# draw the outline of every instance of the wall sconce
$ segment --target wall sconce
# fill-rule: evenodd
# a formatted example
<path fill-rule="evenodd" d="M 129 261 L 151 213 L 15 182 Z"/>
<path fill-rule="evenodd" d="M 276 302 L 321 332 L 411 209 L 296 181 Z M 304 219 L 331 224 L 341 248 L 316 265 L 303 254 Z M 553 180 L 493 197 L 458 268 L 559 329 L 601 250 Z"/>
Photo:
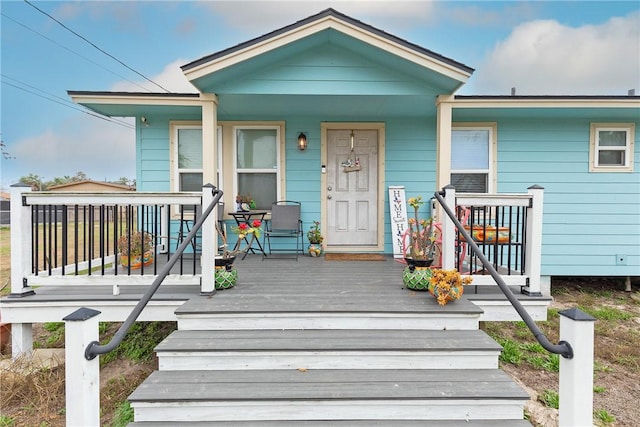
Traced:
<path fill-rule="evenodd" d="M 308 145 L 307 136 L 302 132 L 301 132 L 298 137 L 297 142 L 298 147 L 300 151 L 304 151 L 307 147 Z"/>
<path fill-rule="evenodd" d="M 140 119 L 141 122 L 144 126 L 148 127 L 149 125 L 148 119 L 144 116 L 143 115 Z"/>

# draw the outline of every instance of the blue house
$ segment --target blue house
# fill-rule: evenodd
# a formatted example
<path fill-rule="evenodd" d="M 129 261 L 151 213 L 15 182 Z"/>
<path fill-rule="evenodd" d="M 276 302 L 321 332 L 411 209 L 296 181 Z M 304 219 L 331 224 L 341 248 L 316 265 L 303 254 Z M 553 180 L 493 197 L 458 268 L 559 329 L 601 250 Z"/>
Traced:
<path fill-rule="evenodd" d="M 640 276 L 640 175 L 636 165 L 640 152 L 636 128 L 640 123 L 640 96 L 461 96 L 455 94 L 468 80 L 475 69 L 328 8 L 294 24 L 183 65 L 182 71 L 199 93 L 134 93 L 69 91 L 74 101 L 107 116 L 136 117 L 137 191 L 200 191 L 203 182 L 223 188 L 226 207 L 234 207 L 236 195 L 251 196 L 259 208 L 269 209 L 274 200 L 295 200 L 302 203 L 302 220 L 308 227 L 315 219 L 321 222 L 327 251 L 381 253 L 393 253 L 388 186 L 405 186 L 407 197 L 420 195 L 427 198 L 449 184 L 462 193 L 521 193 L 534 184 L 545 188 L 540 276 Z"/>

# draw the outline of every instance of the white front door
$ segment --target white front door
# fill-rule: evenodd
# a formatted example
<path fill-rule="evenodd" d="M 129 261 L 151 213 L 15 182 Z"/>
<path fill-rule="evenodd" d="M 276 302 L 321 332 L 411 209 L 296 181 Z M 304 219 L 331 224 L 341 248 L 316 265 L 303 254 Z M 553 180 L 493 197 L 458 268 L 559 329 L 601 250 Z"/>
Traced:
<path fill-rule="evenodd" d="M 327 247 L 337 249 L 350 246 L 374 246 L 378 244 L 378 169 L 378 130 L 353 130 L 353 138 L 351 138 L 352 130 L 327 130 L 327 186 L 326 190 L 327 220 Z"/>

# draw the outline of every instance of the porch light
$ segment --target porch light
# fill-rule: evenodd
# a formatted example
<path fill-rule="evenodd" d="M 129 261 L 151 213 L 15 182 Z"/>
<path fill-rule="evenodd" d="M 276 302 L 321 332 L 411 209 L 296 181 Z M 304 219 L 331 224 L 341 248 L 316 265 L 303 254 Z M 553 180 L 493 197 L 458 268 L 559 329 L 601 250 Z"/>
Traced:
<path fill-rule="evenodd" d="M 301 132 L 298 137 L 298 138 L 297 142 L 299 150 L 304 151 L 307 147 L 308 144 L 306 135 L 302 132 Z"/>

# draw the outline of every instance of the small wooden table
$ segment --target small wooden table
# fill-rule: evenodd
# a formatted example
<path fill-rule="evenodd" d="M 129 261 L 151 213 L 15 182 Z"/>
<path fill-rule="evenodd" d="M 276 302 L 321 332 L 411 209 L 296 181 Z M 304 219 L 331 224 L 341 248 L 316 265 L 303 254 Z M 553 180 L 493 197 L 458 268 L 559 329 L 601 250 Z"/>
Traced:
<path fill-rule="evenodd" d="M 233 217 L 237 225 L 239 226 L 244 223 L 249 225 L 251 228 L 251 223 L 256 220 L 258 220 L 262 223 L 267 212 L 267 211 L 252 210 L 248 211 L 243 211 L 229 212 L 229 215 Z M 257 250 L 258 251 L 265 255 L 265 252 L 260 242 L 259 238 L 255 238 L 253 235 L 250 241 L 245 235 L 244 239 L 247 244 L 247 249 L 246 247 L 245 253 L 242 259 L 244 260 L 249 252 L 250 251 L 255 254 Z M 252 247 L 255 240 L 257 248 Z"/>

